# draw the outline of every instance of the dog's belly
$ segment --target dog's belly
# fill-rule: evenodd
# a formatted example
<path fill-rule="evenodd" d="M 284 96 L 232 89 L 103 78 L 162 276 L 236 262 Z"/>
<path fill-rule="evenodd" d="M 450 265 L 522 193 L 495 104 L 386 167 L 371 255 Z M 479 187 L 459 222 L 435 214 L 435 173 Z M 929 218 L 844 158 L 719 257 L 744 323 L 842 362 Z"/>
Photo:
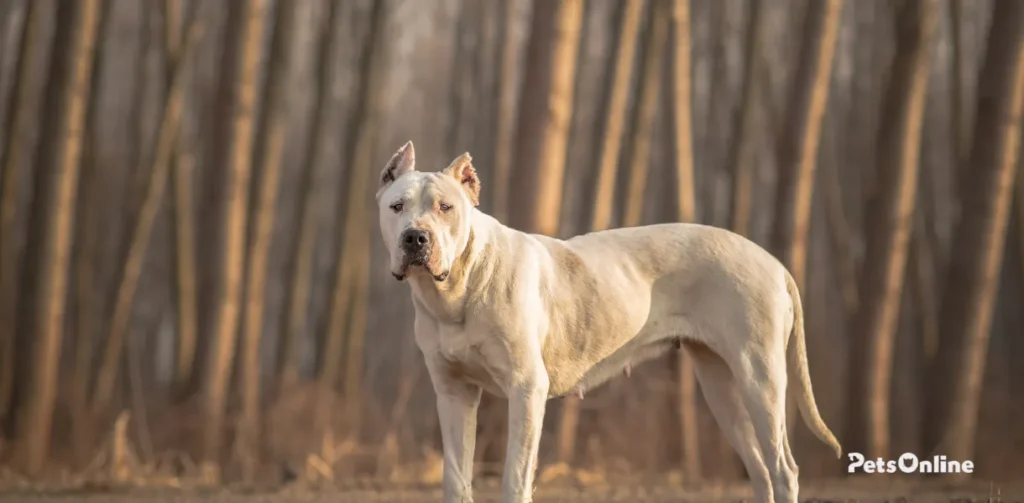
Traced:
<path fill-rule="evenodd" d="M 616 377 L 622 377 L 627 366 L 633 368 L 647 361 L 658 357 L 675 348 L 674 338 L 659 338 L 650 342 L 630 348 L 623 348 L 600 362 L 590 369 L 573 389 L 585 392 L 593 389 Z"/>
<path fill-rule="evenodd" d="M 625 340 L 619 347 L 608 354 L 588 363 L 582 354 L 569 359 L 564 366 L 553 365 L 548 369 L 551 379 L 550 396 L 553 397 L 589 391 L 616 377 L 624 376 L 627 367 L 634 368 L 643 363 L 678 348 L 681 341 L 692 334 L 693 328 L 688 320 L 679 316 L 665 315 L 651 317 L 640 331 Z"/>

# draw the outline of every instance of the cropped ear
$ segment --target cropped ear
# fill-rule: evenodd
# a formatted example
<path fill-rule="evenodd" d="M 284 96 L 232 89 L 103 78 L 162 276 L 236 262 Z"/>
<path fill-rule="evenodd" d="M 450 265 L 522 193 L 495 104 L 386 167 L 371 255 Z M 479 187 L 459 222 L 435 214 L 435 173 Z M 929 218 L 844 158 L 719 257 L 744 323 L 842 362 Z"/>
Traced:
<path fill-rule="evenodd" d="M 446 168 L 442 172 L 451 176 L 459 182 L 474 206 L 479 206 L 480 186 L 480 182 L 475 169 L 472 163 L 472 159 L 468 151 L 457 158 Z"/>
<path fill-rule="evenodd" d="M 415 155 L 413 143 L 409 141 L 400 148 L 391 158 L 387 163 L 380 176 L 380 184 L 379 189 L 383 189 L 388 186 L 404 174 L 409 172 L 415 170 Z"/>

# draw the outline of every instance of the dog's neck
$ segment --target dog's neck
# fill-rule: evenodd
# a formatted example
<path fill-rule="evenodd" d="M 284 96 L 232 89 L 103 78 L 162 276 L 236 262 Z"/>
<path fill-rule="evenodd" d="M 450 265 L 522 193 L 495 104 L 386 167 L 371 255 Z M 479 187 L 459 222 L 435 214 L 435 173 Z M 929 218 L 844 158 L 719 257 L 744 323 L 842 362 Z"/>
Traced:
<path fill-rule="evenodd" d="M 459 324 L 464 321 L 467 295 L 472 284 L 479 279 L 474 277 L 474 267 L 481 253 L 485 251 L 490 235 L 486 225 L 471 225 L 465 245 L 451 265 L 448 277 L 443 281 L 437 281 L 427 273 L 408 277 L 415 303 L 426 310 L 439 322 Z M 482 220 L 480 211 L 474 208 L 471 217 L 478 222 Z"/>

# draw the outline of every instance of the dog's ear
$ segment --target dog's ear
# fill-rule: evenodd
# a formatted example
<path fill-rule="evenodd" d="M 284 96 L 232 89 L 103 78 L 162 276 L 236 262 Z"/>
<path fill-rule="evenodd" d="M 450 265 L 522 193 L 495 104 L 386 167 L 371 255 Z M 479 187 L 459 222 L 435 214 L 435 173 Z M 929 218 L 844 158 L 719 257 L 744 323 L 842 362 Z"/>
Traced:
<path fill-rule="evenodd" d="M 472 159 L 468 151 L 455 159 L 443 172 L 452 177 L 459 182 L 474 206 L 479 206 L 480 186 L 480 182 L 475 169 L 472 163 Z"/>
<path fill-rule="evenodd" d="M 400 148 L 391 158 L 387 163 L 380 175 L 379 190 L 384 189 L 405 173 L 415 170 L 415 153 L 413 144 L 410 140 Z"/>

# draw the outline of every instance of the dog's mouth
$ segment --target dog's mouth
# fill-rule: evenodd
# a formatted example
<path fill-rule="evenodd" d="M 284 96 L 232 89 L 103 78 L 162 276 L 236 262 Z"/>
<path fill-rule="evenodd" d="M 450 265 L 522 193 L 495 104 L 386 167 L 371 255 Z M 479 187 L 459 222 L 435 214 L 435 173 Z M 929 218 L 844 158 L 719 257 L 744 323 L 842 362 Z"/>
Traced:
<path fill-rule="evenodd" d="M 408 277 L 409 270 L 415 268 L 420 268 L 429 274 L 437 282 L 444 282 L 449 276 L 451 271 L 445 270 L 436 273 L 431 266 L 430 262 L 425 254 L 415 256 L 406 258 L 399 272 L 391 274 L 399 281 L 402 281 Z"/>

